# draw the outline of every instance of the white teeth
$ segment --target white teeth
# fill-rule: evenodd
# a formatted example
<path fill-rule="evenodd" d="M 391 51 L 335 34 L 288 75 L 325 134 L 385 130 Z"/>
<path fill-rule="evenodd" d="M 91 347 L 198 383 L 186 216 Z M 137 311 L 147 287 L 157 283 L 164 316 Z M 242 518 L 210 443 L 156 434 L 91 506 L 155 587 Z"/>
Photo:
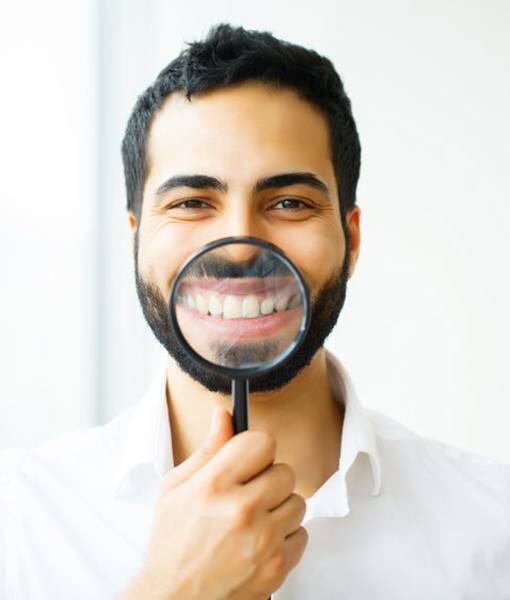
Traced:
<path fill-rule="evenodd" d="M 225 297 L 223 308 L 223 317 L 232 319 L 236 318 L 240 318 L 242 313 L 242 307 L 241 302 L 239 298 L 235 296 L 230 295 Z"/>
<path fill-rule="evenodd" d="M 212 316 L 217 316 L 222 314 L 223 310 L 222 304 L 219 298 L 215 296 L 210 296 L 212 297 L 209 297 L 208 307 L 209 311 Z"/>
<path fill-rule="evenodd" d="M 260 313 L 266 315 L 272 313 L 274 308 L 274 299 L 269 297 L 263 300 L 260 305 Z"/>
<path fill-rule="evenodd" d="M 222 316 L 227 319 L 250 318 L 256 318 L 262 315 L 269 315 L 275 310 L 279 312 L 292 309 L 301 304 L 301 296 L 299 292 L 289 295 L 282 295 L 278 298 L 267 296 L 269 297 L 262 298 L 252 294 L 245 296 L 234 295 L 220 296 L 214 293 L 210 295 L 196 291 L 193 295 L 189 294 L 187 295 L 179 296 L 180 300 L 186 304 L 191 309 L 196 310 L 202 314 L 209 314 L 213 316 Z"/>
<path fill-rule="evenodd" d="M 259 316 L 259 302 L 256 296 L 250 295 L 244 298 L 242 302 L 242 307 L 241 311 L 242 313 L 242 317 L 247 318 L 255 318 Z"/>
<path fill-rule="evenodd" d="M 203 295 L 198 293 L 195 298 L 196 306 L 197 310 L 202 314 L 207 314 L 208 310 L 208 304 L 207 300 Z"/>
<path fill-rule="evenodd" d="M 195 309 L 196 307 L 195 301 L 192 295 L 185 296 L 187 304 L 190 309 Z"/>
<path fill-rule="evenodd" d="M 278 298 L 275 303 L 275 308 L 277 312 L 281 312 L 286 310 L 288 302 L 288 297 L 284 296 Z"/>
<path fill-rule="evenodd" d="M 288 308 L 291 309 L 295 308 L 297 306 L 301 303 L 301 298 L 299 293 L 298 293 L 293 296 L 292 297 L 289 303 Z"/>

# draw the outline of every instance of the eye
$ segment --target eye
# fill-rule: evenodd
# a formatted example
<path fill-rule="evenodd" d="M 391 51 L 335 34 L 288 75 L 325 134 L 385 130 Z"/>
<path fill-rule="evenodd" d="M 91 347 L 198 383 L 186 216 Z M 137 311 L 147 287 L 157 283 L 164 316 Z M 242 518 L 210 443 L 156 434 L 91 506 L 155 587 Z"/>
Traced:
<path fill-rule="evenodd" d="M 199 209 L 202 208 L 210 208 L 210 205 L 203 200 L 196 198 L 192 198 L 176 203 L 169 208 Z"/>
<path fill-rule="evenodd" d="M 285 209 L 290 210 L 298 210 L 301 208 L 311 208 L 308 204 L 301 200 L 296 198 L 284 198 L 271 207 L 280 210 Z M 283 206 L 281 208 L 277 208 L 279 204 Z"/>

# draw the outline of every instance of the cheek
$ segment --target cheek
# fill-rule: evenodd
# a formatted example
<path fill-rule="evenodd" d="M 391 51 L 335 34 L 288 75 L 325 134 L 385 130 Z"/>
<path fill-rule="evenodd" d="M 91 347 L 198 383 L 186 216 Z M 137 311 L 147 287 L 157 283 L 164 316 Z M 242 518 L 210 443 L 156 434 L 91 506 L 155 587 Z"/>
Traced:
<path fill-rule="evenodd" d="M 311 287 L 312 296 L 333 274 L 340 270 L 345 253 L 345 242 L 341 226 L 331 225 L 325 228 L 323 223 L 320 228 L 304 227 L 302 232 L 298 235 L 294 234 L 286 240 L 281 240 L 281 246 L 300 270 L 304 277 Z"/>
<path fill-rule="evenodd" d="M 142 276 L 158 286 L 163 293 L 165 300 L 169 298 L 171 284 L 183 262 L 190 255 L 190 240 L 188 235 L 177 229 L 171 232 L 168 227 L 163 227 L 158 230 L 140 232 L 139 269 Z"/>

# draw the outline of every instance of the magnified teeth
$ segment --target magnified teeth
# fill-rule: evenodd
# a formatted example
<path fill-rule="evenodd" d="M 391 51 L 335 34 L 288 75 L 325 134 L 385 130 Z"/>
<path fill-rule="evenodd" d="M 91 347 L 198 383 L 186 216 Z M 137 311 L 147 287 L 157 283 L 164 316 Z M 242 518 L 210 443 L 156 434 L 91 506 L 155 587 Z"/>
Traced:
<path fill-rule="evenodd" d="M 185 294 L 179 294 L 177 300 L 186 305 L 189 309 L 197 311 L 202 314 L 228 319 L 253 318 L 270 315 L 275 311 L 282 312 L 293 309 L 302 303 L 301 294 L 295 290 L 282 292 L 278 295 L 264 296 L 255 294 L 241 295 L 236 294 L 224 295 L 215 291 L 194 289 Z"/>
<path fill-rule="evenodd" d="M 278 298 L 275 303 L 275 308 L 277 312 L 281 312 L 285 310 L 286 310 L 288 302 L 288 297 L 283 296 L 279 298 Z"/>
<path fill-rule="evenodd" d="M 223 311 L 223 307 L 221 302 L 219 298 L 215 296 L 210 296 L 212 297 L 209 297 L 208 305 L 208 309 L 211 315 L 213 316 L 217 316 L 221 315 Z"/>
<path fill-rule="evenodd" d="M 197 293 L 195 298 L 196 306 L 197 310 L 201 313 L 203 314 L 207 314 L 208 310 L 208 302 L 206 298 L 201 294 Z"/>
<path fill-rule="evenodd" d="M 288 307 L 290 309 L 294 308 L 300 304 L 301 302 L 301 298 L 299 293 L 296 294 L 291 297 Z"/>
<path fill-rule="evenodd" d="M 195 301 L 192 295 L 185 296 L 187 304 L 190 309 L 195 309 L 196 307 Z"/>
<path fill-rule="evenodd" d="M 263 300 L 260 304 L 260 313 L 266 315 L 272 313 L 274 308 L 274 299 L 269 297 Z"/>
<path fill-rule="evenodd" d="M 225 297 L 223 308 L 223 317 L 232 319 L 236 318 L 240 318 L 242 313 L 242 307 L 241 302 L 239 298 L 235 296 L 230 295 Z"/>
<path fill-rule="evenodd" d="M 257 297 L 253 295 L 249 295 L 244 298 L 242 302 L 242 307 L 241 311 L 242 313 L 242 317 L 247 318 L 255 318 L 259 316 L 259 303 Z"/>

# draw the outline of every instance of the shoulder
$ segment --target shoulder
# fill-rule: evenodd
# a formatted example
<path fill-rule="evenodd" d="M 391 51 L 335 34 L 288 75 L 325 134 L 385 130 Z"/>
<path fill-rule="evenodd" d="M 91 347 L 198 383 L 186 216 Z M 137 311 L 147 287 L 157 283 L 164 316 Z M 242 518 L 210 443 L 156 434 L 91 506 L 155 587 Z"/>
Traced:
<path fill-rule="evenodd" d="M 403 484 L 408 483 L 416 487 L 423 483 L 429 487 L 432 483 L 437 493 L 447 493 L 458 500 L 463 497 L 466 502 L 484 500 L 492 505 L 498 503 L 507 513 L 510 508 L 510 466 L 487 456 L 460 448 L 438 440 L 421 436 L 388 416 L 373 410 L 366 410 L 367 414 L 374 428 L 383 471 L 383 480 L 398 481 Z"/>
<path fill-rule="evenodd" d="M 114 448 L 116 419 L 105 425 L 84 428 L 62 434 L 38 444 L 25 448 L 18 448 L 0 451 L 0 487 L 5 490 L 16 482 L 17 488 L 25 482 L 30 482 L 31 486 L 44 481 L 79 481 L 94 485 L 98 484 L 107 477 L 116 463 Z"/>

